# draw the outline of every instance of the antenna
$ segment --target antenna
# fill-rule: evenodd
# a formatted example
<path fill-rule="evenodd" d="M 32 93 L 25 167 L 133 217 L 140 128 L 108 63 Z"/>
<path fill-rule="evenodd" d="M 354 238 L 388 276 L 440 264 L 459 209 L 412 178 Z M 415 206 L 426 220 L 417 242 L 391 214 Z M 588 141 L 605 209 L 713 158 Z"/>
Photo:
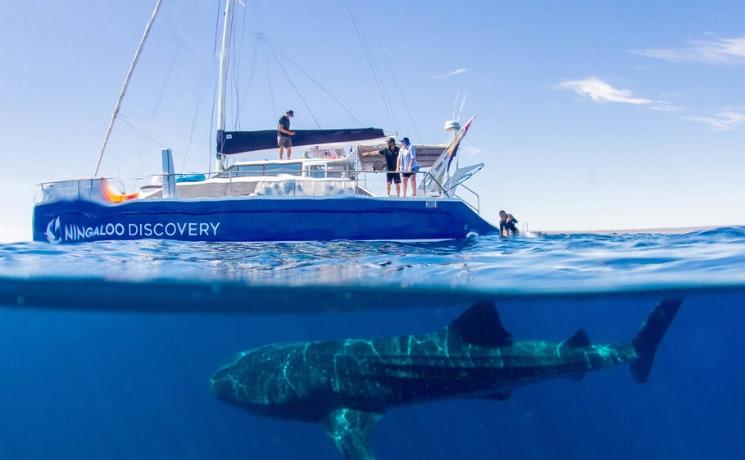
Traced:
<path fill-rule="evenodd" d="M 458 114 L 456 120 L 457 121 L 459 121 L 461 117 L 464 107 L 467 97 L 468 93 L 469 92 L 465 91 L 462 98 Z"/>
<path fill-rule="evenodd" d="M 446 131 L 451 133 L 451 138 L 454 140 L 461 128 L 460 122 L 459 121 L 462 114 L 466 99 L 467 95 L 467 91 L 464 92 L 461 100 L 461 91 L 458 89 L 454 103 L 452 115 L 451 119 L 445 121 L 444 128 Z M 460 99 L 460 106 L 458 109 L 459 103 Z M 457 110 L 457 116 L 455 115 Z"/>
<path fill-rule="evenodd" d="M 451 120 L 455 120 L 456 118 L 456 108 L 458 104 L 458 100 L 460 96 L 460 90 L 458 90 L 455 98 L 452 113 Z"/>

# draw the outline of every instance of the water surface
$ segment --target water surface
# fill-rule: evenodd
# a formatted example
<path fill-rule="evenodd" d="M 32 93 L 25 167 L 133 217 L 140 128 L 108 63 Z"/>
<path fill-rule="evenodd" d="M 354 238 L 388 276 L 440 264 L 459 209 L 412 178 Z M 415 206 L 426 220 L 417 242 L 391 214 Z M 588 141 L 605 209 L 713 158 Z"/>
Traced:
<path fill-rule="evenodd" d="M 351 242 L 279 244 L 201 244 L 170 242 L 103 242 L 61 247 L 37 243 L 0 245 L 0 385 L 0 457 L 5 458 L 255 458 L 262 459 L 341 458 L 318 426 L 256 416 L 212 398 L 208 390 L 208 377 L 235 352 L 277 341 L 324 340 L 431 332 L 443 327 L 474 300 L 496 301 L 504 324 L 516 338 L 565 339 L 582 327 L 595 343 L 629 340 L 656 301 L 671 296 L 683 297 L 684 305 L 659 349 L 649 383 L 637 385 L 624 367 L 595 372 L 576 382 L 566 378 L 516 390 L 510 401 L 448 400 L 391 410 L 372 431 L 372 447 L 380 459 L 518 458 L 522 459 L 741 458 L 745 450 L 745 364 L 742 358 L 745 340 L 745 227 L 733 227 L 685 234 L 555 235 L 505 240 L 495 237 L 433 243 Z"/>

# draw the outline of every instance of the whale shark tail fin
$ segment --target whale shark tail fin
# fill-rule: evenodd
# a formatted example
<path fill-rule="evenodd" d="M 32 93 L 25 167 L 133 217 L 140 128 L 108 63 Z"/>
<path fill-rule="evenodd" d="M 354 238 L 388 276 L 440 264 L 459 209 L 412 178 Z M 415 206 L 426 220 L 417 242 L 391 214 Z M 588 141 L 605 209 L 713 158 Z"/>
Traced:
<path fill-rule="evenodd" d="M 337 448 L 347 460 L 374 460 L 369 443 L 368 434 L 370 429 L 382 418 L 383 414 L 346 408 L 342 408 L 329 412 L 321 423 L 324 429 L 334 442 Z"/>
<path fill-rule="evenodd" d="M 648 380 L 653 364 L 655 353 L 658 346 L 682 304 L 682 300 L 678 299 L 663 299 L 653 310 L 641 327 L 637 335 L 632 339 L 631 343 L 637 355 L 636 359 L 632 361 L 630 366 L 631 374 L 638 383 L 644 383 Z"/>

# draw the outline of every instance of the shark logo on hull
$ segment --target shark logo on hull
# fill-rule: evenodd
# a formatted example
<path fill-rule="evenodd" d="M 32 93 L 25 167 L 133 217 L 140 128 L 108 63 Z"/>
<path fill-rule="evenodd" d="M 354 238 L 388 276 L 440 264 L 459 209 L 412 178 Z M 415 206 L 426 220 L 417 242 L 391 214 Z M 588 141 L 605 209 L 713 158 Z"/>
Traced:
<path fill-rule="evenodd" d="M 50 220 L 46 228 L 45 235 L 49 243 L 56 244 L 60 243 L 61 239 L 59 236 L 60 234 L 60 228 L 61 228 L 59 216 L 54 219 Z"/>
<path fill-rule="evenodd" d="M 681 305 L 681 300 L 663 300 L 655 308 L 631 341 L 614 344 L 593 345 L 582 329 L 564 342 L 516 341 L 503 326 L 493 303 L 476 303 L 439 332 L 426 335 L 413 335 L 376 339 L 274 344 L 241 353 L 215 373 L 211 380 L 211 390 L 215 396 L 260 414 L 320 423 L 346 459 L 373 459 L 368 440 L 368 432 L 389 408 L 443 398 L 468 397 L 496 400 L 508 400 L 514 388 L 550 379 L 568 377 L 579 380 L 586 372 L 628 364 L 635 381 L 642 383 L 648 379 L 657 347 Z"/>

